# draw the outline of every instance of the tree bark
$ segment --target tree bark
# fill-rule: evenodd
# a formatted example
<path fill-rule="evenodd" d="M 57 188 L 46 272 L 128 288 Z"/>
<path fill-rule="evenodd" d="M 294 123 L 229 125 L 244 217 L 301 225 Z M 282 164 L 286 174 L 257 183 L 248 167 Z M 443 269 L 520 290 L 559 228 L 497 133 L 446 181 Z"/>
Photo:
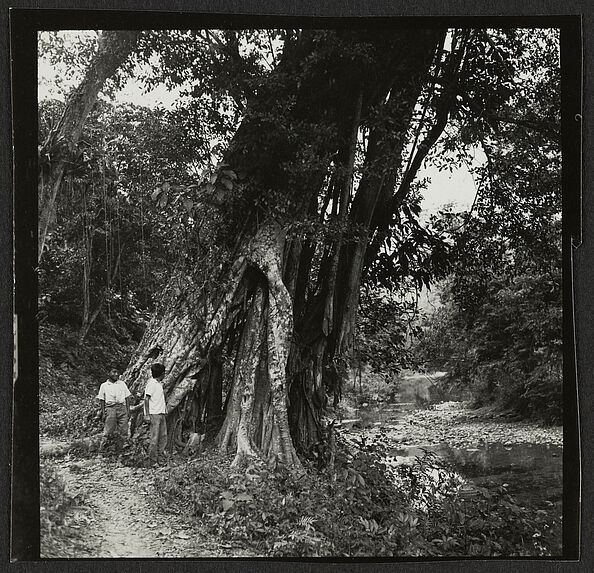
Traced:
<path fill-rule="evenodd" d="M 210 356 L 208 384 L 206 398 L 206 419 L 210 421 L 216 422 L 222 414 L 223 374 L 223 364 L 219 351 L 213 351 Z"/>
<path fill-rule="evenodd" d="M 240 336 L 223 425 L 217 437 L 220 449 L 235 453 L 236 465 L 255 456 L 276 459 L 292 467 L 300 466 L 297 452 L 308 454 L 326 439 L 322 419 L 328 387 L 339 397 L 346 338 L 353 328 L 365 248 L 379 218 L 393 192 L 406 132 L 424 79 L 443 30 L 386 32 L 352 31 L 327 33 L 304 31 L 300 39 L 287 46 L 279 68 L 251 104 L 225 158 L 225 166 L 243 174 L 241 186 L 222 198 L 212 243 L 228 245 L 233 260 L 217 292 L 192 292 L 191 280 L 181 285 L 174 280 L 163 296 L 165 303 L 159 308 L 126 372 L 126 379 L 135 391 L 142 391 L 151 361 L 163 361 L 167 369 L 164 385 L 171 422 L 175 412 L 196 389 L 197 380 L 203 379 L 210 352 L 220 352 L 230 331 Z M 323 222 L 327 216 L 319 211 L 342 197 L 334 191 L 341 188 L 346 224 L 361 227 L 356 250 L 340 239 L 329 245 L 314 237 L 284 239 L 284 228 L 308 214 Z M 348 187 L 327 183 L 342 152 L 345 178 L 350 179 L 357 133 L 362 124 L 370 124 L 375 143 L 367 153 L 366 168 L 352 201 Z M 366 50 L 353 49 L 354 54 L 374 52 L 374 60 L 355 66 L 345 56 L 345 46 L 357 47 L 362 42 Z M 294 102 L 272 122 L 270 110 L 283 101 Z M 296 178 L 294 168 L 310 160 L 312 166 Z M 261 207 L 263 201 L 274 204 L 269 211 Z M 331 273 L 333 253 L 337 272 Z"/>
<path fill-rule="evenodd" d="M 64 111 L 59 121 L 40 147 L 38 156 L 49 159 L 49 174 L 40 176 L 39 209 L 38 259 L 41 259 L 55 217 L 56 201 L 67 165 L 76 157 L 77 147 L 87 118 L 97 100 L 98 95 L 105 83 L 127 59 L 135 47 L 140 31 L 102 31 L 99 37 L 97 53 L 86 72 L 81 84 L 69 94 Z"/>

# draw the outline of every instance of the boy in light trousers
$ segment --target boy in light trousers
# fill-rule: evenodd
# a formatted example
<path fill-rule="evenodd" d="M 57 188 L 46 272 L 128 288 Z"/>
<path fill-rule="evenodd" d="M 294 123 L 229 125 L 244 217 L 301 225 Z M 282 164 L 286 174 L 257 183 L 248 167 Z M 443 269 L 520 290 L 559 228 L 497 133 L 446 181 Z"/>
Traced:
<path fill-rule="evenodd" d="M 167 443 L 167 425 L 166 420 L 167 408 L 162 383 L 165 373 L 165 368 L 163 364 L 159 363 L 151 364 L 151 372 L 152 376 L 147 383 L 144 395 L 144 417 L 145 421 L 150 423 L 150 433 L 149 462 L 151 466 L 162 465 L 166 465 L 167 461 L 165 452 Z"/>

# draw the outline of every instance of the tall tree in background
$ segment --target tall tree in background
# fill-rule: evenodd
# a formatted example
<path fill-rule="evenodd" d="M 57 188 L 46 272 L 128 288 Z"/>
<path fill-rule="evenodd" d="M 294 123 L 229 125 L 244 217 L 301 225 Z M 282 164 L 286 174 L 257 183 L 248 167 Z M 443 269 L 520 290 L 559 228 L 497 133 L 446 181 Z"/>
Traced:
<path fill-rule="evenodd" d="M 69 95 L 62 115 L 39 147 L 40 166 L 39 183 L 39 214 L 38 257 L 41 259 L 55 216 L 56 199 L 68 164 L 73 163 L 78 151 L 77 147 L 87 118 L 97 100 L 98 95 L 105 83 L 127 59 L 137 43 L 140 31 L 104 31 L 99 34 L 96 53 L 86 71 L 82 81 Z"/>

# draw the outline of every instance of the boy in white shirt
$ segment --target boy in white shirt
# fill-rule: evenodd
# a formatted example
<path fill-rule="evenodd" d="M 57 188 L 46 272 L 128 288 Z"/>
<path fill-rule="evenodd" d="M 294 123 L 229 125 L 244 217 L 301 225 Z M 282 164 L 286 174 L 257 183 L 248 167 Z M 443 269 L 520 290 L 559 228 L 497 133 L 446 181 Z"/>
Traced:
<path fill-rule="evenodd" d="M 104 431 L 99 450 L 102 450 L 109 436 L 114 435 L 118 436 L 125 441 L 128 437 L 129 400 L 131 394 L 126 384 L 119 379 L 117 370 L 111 370 L 107 381 L 101 384 L 97 397 L 101 407 L 101 415 L 104 422 Z"/>
<path fill-rule="evenodd" d="M 166 464 L 167 461 L 165 452 L 167 443 L 167 427 L 166 418 L 167 410 L 162 383 L 165 372 L 164 364 L 156 363 L 151 366 L 152 378 L 148 381 L 145 389 L 144 402 L 144 417 L 145 421 L 150 422 L 150 431 L 149 462 L 151 465 Z"/>

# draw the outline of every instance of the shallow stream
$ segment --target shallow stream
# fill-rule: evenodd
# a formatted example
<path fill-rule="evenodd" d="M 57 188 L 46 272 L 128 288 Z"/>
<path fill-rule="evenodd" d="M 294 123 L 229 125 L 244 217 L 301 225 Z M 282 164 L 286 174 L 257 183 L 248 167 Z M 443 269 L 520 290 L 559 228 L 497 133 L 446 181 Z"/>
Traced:
<path fill-rule="evenodd" d="M 518 422 L 486 421 L 478 419 L 456 403 L 443 411 L 419 409 L 414 402 L 392 403 L 367 405 L 350 412 L 349 418 L 342 421 L 342 428 L 351 438 L 381 436 L 381 441 L 387 446 L 389 455 L 394 457 L 397 464 L 411 464 L 426 451 L 432 452 L 448 463 L 471 484 L 489 488 L 504 484 L 521 505 L 551 511 L 560 517 L 563 486 L 562 471 L 562 447 L 558 440 L 547 440 L 547 431 Z"/>

